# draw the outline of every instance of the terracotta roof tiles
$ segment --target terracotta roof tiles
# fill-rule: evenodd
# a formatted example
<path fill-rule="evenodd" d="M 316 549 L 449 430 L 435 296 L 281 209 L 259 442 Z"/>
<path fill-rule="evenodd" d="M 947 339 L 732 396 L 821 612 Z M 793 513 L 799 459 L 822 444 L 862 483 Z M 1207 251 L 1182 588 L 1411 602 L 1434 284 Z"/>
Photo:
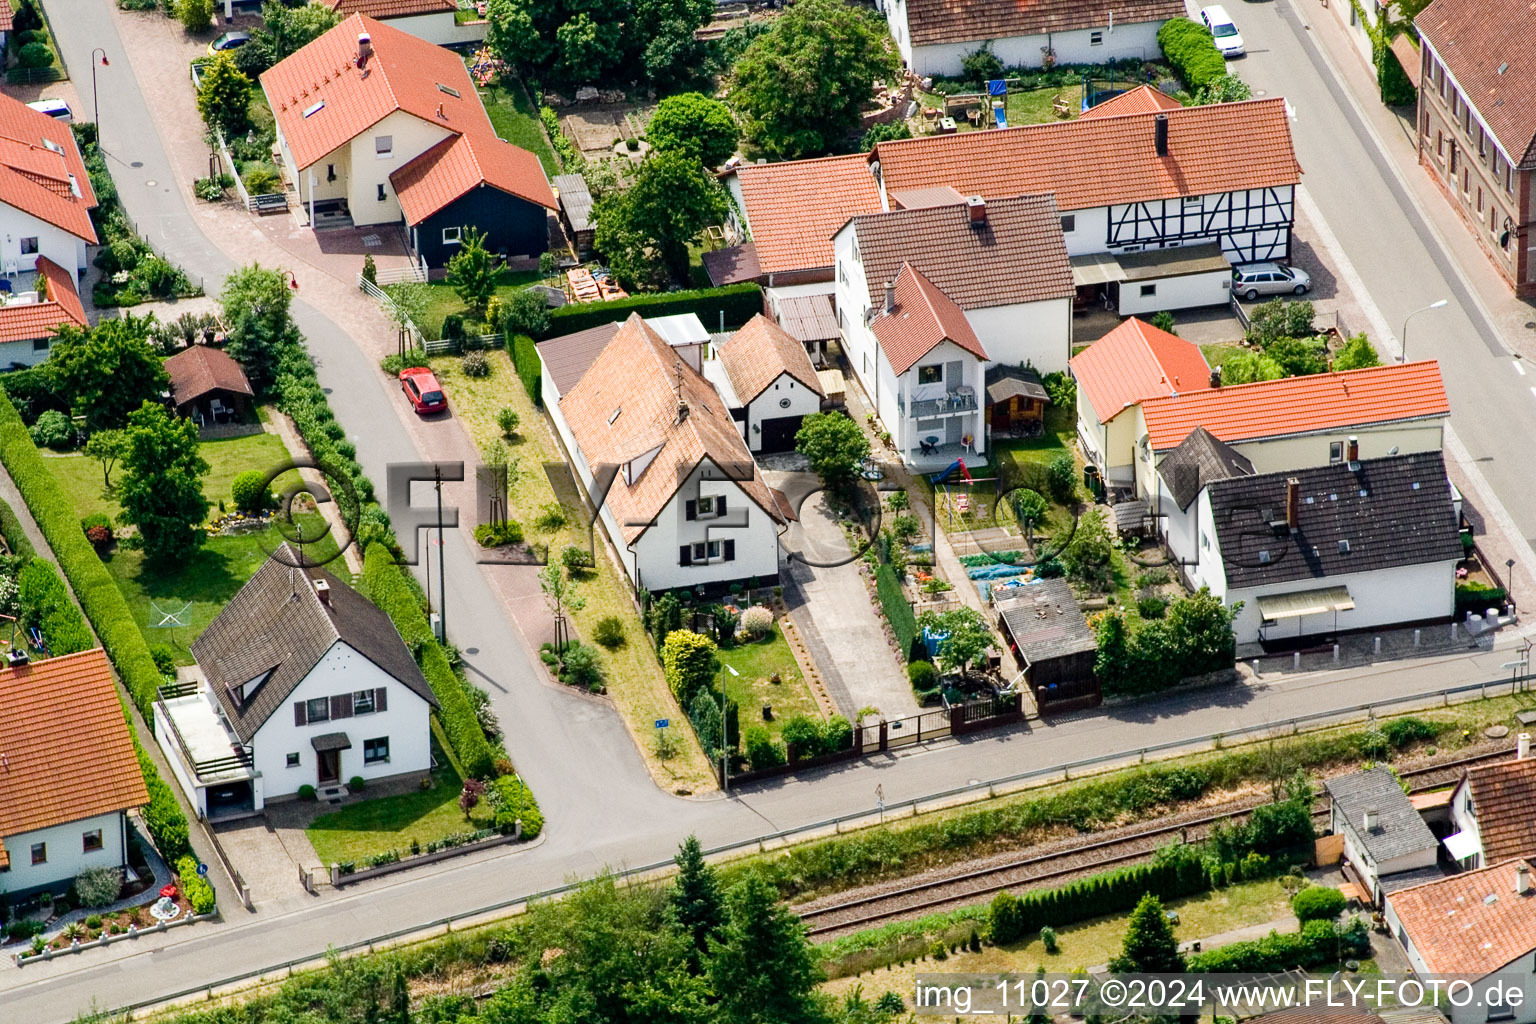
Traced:
<path fill-rule="evenodd" d="M 1421 36 L 1432 47 L 1507 155 L 1523 168 L 1536 167 L 1536 46 L 1536 8 L 1527 0 L 1436 0 L 1413 20 Z"/>
<path fill-rule="evenodd" d="M 87 318 L 71 273 L 45 257 L 39 257 L 37 264 L 38 273 L 47 283 L 47 300 L 34 303 L 16 303 L 0 307 L 0 343 L 34 340 L 46 338 L 56 333 L 58 327 L 66 324 L 83 328 L 87 326 Z"/>
<path fill-rule="evenodd" d="M 0 202 L 20 209 L 93 244 L 98 240 L 88 212 L 97 204 L 89 177 L 69 126 L 6 95 L 0 98 Z"/>
<path fill-rule="evenodd" d="M 1090 108 L 1080 114 L 1080 119 L 1090 119 L 1134 113 L 1151 113 L 1179 109 L 1183 106 L 1178 100 L 1149 85 L 1141 85 Z"/>
<path fill-rule="evenodd" d="M 760 272 L 767 274 L 811 268 L 830 268 L 835 264 L 832 237 L 851 215 L 880 210 L 881 204 L 877 186 L 865 154 L 851 155 L 737 167 L 731 173 L 737 177 L 745 213 L 756 249 Z"/>
<path fill-rule="evenodd" d="M 1153 451 L 1175 448 L 1196 426 L 1203 426 L 1221 441 L 1231 442 L 1353 426 L 1449 415 L 1449 403 L 1436 361 L 1425 361 L 1273 380 L 1183 393 L 1174 396 L 1146 399 L 1141 405 Z"/>
<path fill-rule="evenodd" d="M 1199 347 L 1132 316 L 1070 360 L 1071 369 L 1100 422 L 1109 422 L 1124 410 L 1147 399 L 1203 389 L 1210 385 L 1210 369 Z"/>
<path fill-rule="evenodd" d="M 329 0 L 327 7 L 346 16 L 359 14 L 378 19 L 386 19 L 443 12 L 453 12 L 457 10 L 456 0 Z"/>
<path fill-rule="evenodd" d="M 552 210 L 556 202 L 538 158 L 533 153 L 479 132 L 467 133 L 443 140 L 391 174 L 390 178 L 408 224 L 416 225 L 483 184 Z"/>
<path fill-rule="evenodd" d="M 1481 838 L 1485 862 L 1495 863 L 1515 857 L 1536 857 L 1536 757 L 1520 759 L 1469 768 L 1466 775 L 1466 784 L 1470 786 L 1478 833 Z"/>
<path fill-rule="evenodd" d="M 871 327 L 896 375 L 902 375 L 927 354 L 947 340 L 983 359 L 990 358 L 961 308 L 936 285 L 908 263 L 903 263 L 895 276 L 894 309 L 888 313 L 882 310 L 874 318 Z"/>
<path fill-rule="evenodd" d="M 976 42 L 994 39 L 1064 32 L 1107 25 L 1106 8 L 1078 0 L 907 0 L 907 25 L 913 46 Z M 1157 21 L 1184 16 L 1186 11 L 1182 0 L 1121 0 L 1114 6 L 1114 23 L 1120 25 Z"/>
<path fill-rule="evenodd" d="M 0 838 L 141 806 L 149 801 L 109 662 L 100 648 L 36 662 L 18 668 L 0 667 Z M 62 771 L 67 771 L 67 784 L 60 784 Z"/>
<path fill-rule="evenodd" d="M 1517 867 L 1527 861 L 1512 860 L 1487 868 L 1466 872 L 1392 893 L 1387 899 L 1394 913 L 1430 973 L 1483 976 L 1536 950 L 1536 887 L 1522 896 L 1515 891 Z"/>
<path fill-rule="evenodd" d="M 715 350 L 739 400 L 744 403 L 751 403 L 782 375 L 786 374 L 818 395 L 825 397 L 813 366 L 803 344 L 763 314 L 757 314 Z"/>

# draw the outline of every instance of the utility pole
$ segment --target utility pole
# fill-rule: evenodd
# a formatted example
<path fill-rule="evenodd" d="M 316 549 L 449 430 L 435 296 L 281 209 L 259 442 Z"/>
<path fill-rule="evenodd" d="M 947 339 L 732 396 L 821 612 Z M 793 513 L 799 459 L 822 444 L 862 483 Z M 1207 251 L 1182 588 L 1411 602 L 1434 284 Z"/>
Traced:
<path fill-rule="evenodd" d="M 439 611 L 440 640 L 446 644 L 446 625 L 445 606 L 446 602 L 445 579 L 445 551 L 443 538 L 442 489 L 442 473 L 440 464 L 434 463 L 434 484 L 436 493 L 439 558 Z M 427 586 L 430 588 L 430 578 Z"/>

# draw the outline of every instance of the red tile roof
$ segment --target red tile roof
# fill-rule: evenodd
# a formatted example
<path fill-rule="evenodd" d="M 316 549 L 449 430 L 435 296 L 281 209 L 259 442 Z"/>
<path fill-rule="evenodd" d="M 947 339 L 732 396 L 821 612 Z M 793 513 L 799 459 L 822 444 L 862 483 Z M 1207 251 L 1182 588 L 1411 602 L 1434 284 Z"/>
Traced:
<path fill-rule="evenodd" d="M 1516 857 L 1536 857 L 1536 756 L 1468 768 L 1465 785 L 1469 785 L 1485 862 L 1496 863 Z"/>
<path fill-rule="evenodd" d="M 14 12 L 8 3 L 0 6 L 0 31 L 10 32 L 13 28 L 13 20 Z"/>
<path fill-rule="evenodd" d="M 1507 155 L 1523 168 L 1536 167 L 1536 45 L 1536 8 L 1527 0 L 1436 0 L 1413 20 L 1422 39 L 1428 42 Z"/>
<path fill-rule="evenodd" d="M 16 669 L 0 668 L 0 787 L 0 839 L 142 805 L 149 802 L 108 660 L 100 648 L 36 662 Z"/>
<path fill-rule="evenodd" d="M 782 375 L 786 374 L 816 394 L 825 397 L 814 368 L 803 344 L 763 314 L 757 314 L 725 342 L 717 347 L 716 352 L 739 400 L 743 403 L 751 403 Z"/>
<path fill-rule="evenodd" d="M 224 351 L 203 345 L 194 345 L 165 360 L 164 366 L 169 376 L 174 404 L 180 407 L 214 391 L 223 391 L 250 396 L 254 393 L 239 363 Z"/>
<path fill-rule="evenodd" d="M 498 139 L 461 58 L 457 54 L 371 18 L 355 14 L 264 73 L 260 78 L 280 130 L 300 169 L 311 165 L 398 109 L 442 129 L 448 136 L 390 176 L 409 222 L 417 223 L 482 182 L 552 210 L 557 205 L 537 157 Z M 355 67 L 359 34 L 368 33 L 375 53 L 364 71 Z"/>
<path fill-rule="evenodd" d="M 1516 868 L 1527 861 L 1512 860 L 1491 867 L 1463 873 L 1394 892 L 1387 899 L 1412 944 L 1431 973 L 1483 976 L 1536 950 L 1536 885 L 1524 895 L 1515 892 Z"/>
<path fill-rule="evenodd" d="M 755 503 L 776 520 L 781 519 L 779 507 L 717 391 L 636 314 L 631 314 L 612 340 L 558 404 L 586 463 L 597 472 L 604 466 L 622 466 L 656 452 L 631 484 L 622 473 L 616 475 L 604 498 L 627 544 L 636 541 L 668 504 L 692 470 L 706 460 L 721 468 Z M 736 478 L 745 467 L 751 467 L 751 477 Z M 689 410 L 679 422 L 679 401 Z"/>
<path fill-rule="evenodd" d="M 982 223 L 974 222 L 968 205 L 945 205 L 854 216 L 850 225 L 856 234 L 872 307 L 883 301 L 885 283 L 892 280 L 904 262 L 912 264 L 962 308 L 969 309 L 1069 297 L 1075 293 L 1072 272 L 1055 205 L 1049 195 L 1021 195 L 984 202 Z"/>
<path fill-rule="evenodd" d="M 57 332 L 57 328 L 66 324 L 83 328 L 88 325 L 83 305 L 76 291 L 72 274 L 44 257 L 39 257 L 37 266 L 39 274 L 47 283 L 47 299 L 34 303 L 17 303 L 0 307 L 0 343 L 30 341 L 49 337 Z"/>
<path fill-rule="evenodd" d="M 97 203 L 84 163 L 69 126 L 36 110 L 9 96 L 0 96 L 0 202 L 13 206 L 93 244 L 98 240 L 88 212 Z"/>
<path fill-rule="evenodd" d="M 755 245 L 760 271 L 766 274 L 803 269 L 832 267 L 835 263 L 832 237 L 851 215 L 877 211 L 881 208 L 878 188 L 865 154 L 850 155 L 758 165 L 743 165 L 728 173 L 736 175 L 748 224 Z"/>
<path fill-rule="evenodd" d="M 912 44 L 916 46 L 949 43 L 965 43 L 1021 36 L 1043 35 L 1108 25 L 1107 7 L 1078 0 L 907 0 L 907 22 Z M 1184 16 L 1186 12 L 1183 0 L 1119 0 L 1113 7 L 1115 25 L 1122 25 L 1158 21 Z"/>
<path fill-rule="evenodd" d="M 378 19 L 386 19 L 442 12 L 453 12 L 458 9 L 455 0 L 328 0 L 327 7 L 346 16 L 359 14 Z"/>
<path fill-rule="evenodd" d="M 928 353 L 947 340 L 983 359 L 990 358 L 961 308 L 936 285 L 908 263 L 903 263 L 895 277 L 894 308 L 891 313 L 880 312 L 873 320 L 871 327 L 896 375 L 902 375 Z"/>
<path fill-rule="evenodd" d="M 1081 120 L 1135 113 L 1145 113 L 1180 109 L 1182 105 L 1178 100 L 1149 85 L 1141 85 L 1090 108 L 1080 115 Z"/>
<path fill-rule="evenodd" d="M 1100 422 L 1108 422 L 1126 409 L 1146 399 L 1199 390 L 1209 386 L 1210 369 L 1199 347 L 1194 344 L 1132 317 L 1098 340 L 1070 360 L 1071 369 Z"/>
<path fill-rule="evenodd" d="M 1153 451 L 1163 451 L 1177 446 L 1197 426 L 1203 426 L 1217 438 L 1229 442 L 1378 423 L 1449 415 L 1449 404 L 1436 361 L 1424 361 L 1281 379 L 1182 393 L 1177 396 L 1147 399 L 1141 405 Z"/>
<path fill-rule="evenodd" d="M 1058 207 L 1064 211 L 1108 205 L 1296 184 L 1302 173 L 1294 152 L 1284 98 L 1273 98 L 1119 115 L 879 143 L 872 156 L 879 161 L 887 190 L 903 190 L 946 184 L 967 195 L 1004 196 L 1032 193 L 1054 193 Z M 1169 156 L 1155 154 L 1155 121 L 1158 116 L 1168 117 Z"/>

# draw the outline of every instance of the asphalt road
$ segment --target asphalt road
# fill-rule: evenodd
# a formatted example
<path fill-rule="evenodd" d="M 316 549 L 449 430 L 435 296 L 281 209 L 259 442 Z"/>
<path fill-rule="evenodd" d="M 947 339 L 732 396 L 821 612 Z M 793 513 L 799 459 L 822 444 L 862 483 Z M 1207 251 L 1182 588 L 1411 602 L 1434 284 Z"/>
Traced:
<path fill-rule="evenodd" d="M 629 866 L 663 859 L 690 830 L 711 847 L 872 806 L 877 783 L 889 807 L 969 782 L 1255 725 L 1500 675 L 1501 655 L 1483 652 L 1335 677 L 1278 677 L 1262 686 L 1191 694 L 1171 701 L 857 764 L 804 781 L 786 781 L 725 800 L 680 800 L 653 787 L 619 722 L 609 710 L 538 684 L 523 649 L 458 533 L 447 545 L 452 634 L 493 694 L 514 754 L 550 819 L 547 841 L 532 849 L 474 862 L 456 862 L 358 886 L 312 903 L 232 912 L 228 921 L 18 970 L 0 970 L 0 1018 L 38 1024 L 68 1020 L 90 1005 L 122 1005 L 552 886 L 608 866 Z M 1454 298 L 1434 330 L 1417 322 L 1416 352 L 1442 358 L 1461 429 L 1475 452 L 1499 453 L 1488 474 L 1521 521 L 1516 461 L 1528 458 L 1536 401 L 1492 352 L 1493 338 L 1460 301 L 1462 287 L 1432 253 L 1410 209 L 1398 201 L 1379 164 L 1277 5 L 1242 5 L 1243 29 L 1254 48 L 1243 73 L 1261 87 L 1295 96 L 1298 141 L 1309 187 L 1389 318 L 1445 294 Z M 170 257 L 214 283 L 232 268 L 232 260 L 197 229 L 134 79 L 119 72 L 101 97 L 108 147 L 124 203 L 139 225 Z M 398 418 L 395 397 L 338 325 L 301 301 L 294 308 L 338 417 L 358 444 L 359 460 L 382 483 L 386 462 L 422 459 Z M 91 47 L 104 46 L 115 69 L 128 67 L 104 0 L 49 0 L 53 24 L 71 68 L 87 69 Z M 135 74 L 183 74 L 182 69 L 134 68 Z"/>

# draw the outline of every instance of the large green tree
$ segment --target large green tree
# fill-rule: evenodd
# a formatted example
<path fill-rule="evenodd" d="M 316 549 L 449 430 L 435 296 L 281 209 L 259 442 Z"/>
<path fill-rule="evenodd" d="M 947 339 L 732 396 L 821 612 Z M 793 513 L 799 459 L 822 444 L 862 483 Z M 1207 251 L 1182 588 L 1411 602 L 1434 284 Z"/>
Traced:
<path fill-rule="evenodd" d="M 265 46 L 273 63 L 282 60 L 340 23 L 343 17 L 341 13 L 322 3 L 305 3 L 291 6 L 278 0 L 266 0 L 262 5 L 262 27 L 257 30 L 251 44 Z"/>
<path fill-rule="evenodd" d="M 147 558 L 161 562 L 185 556 L 201 544 L 204 535 L 201 527 L 210 506 L 202 491 L 202 476 L 211 469 L 199 454 L 198 428 L 189 420 L 173 417 L 161 405 L 146 400 L 141 407 L 130 415 L 127 430 L 128 442 L 118 494 L 123 520 L 137 526 Z"/>
<path fill-rule="evenodd" d="M 705 862 L 700 844 L 696 836 L 691 835 L 680 845 L 675 861 L 679 870 L 668 893 L 670 916 L 673 923 L 693 940 L 695 951 L 690 957 L 696 965 L 708 950 L 708 940 L 716 936 L 723 920 L 723 903 L 718 879 L 713 869 Z"/>
<path fill-rule="evenodd" d="M 1109 968 L 1115 973 L 1181 973 L 1185 967 L 1185 960 L 1178 950 L 1177 941 L 1160 899 L 1150 893 L 1142 897 L 1129 919 L 1123 941 L 1121 953 L 1110 961 Z"/>
<path fill-rule="evenodd" d="M 739 130 L 729 108 L 724 104 L 695 91 L 666 97 L 658 105 L 646 129 L 646 138 L 658 152 L 682 152 L 702 161 L 706 166 L 716 167 L 723 163 L 735 152 L 739 137 Z"/>
<path fill-rule="evenodd" d="M 800 0 L 775 21 L 772 29 L 753 40 L 733 66 L 728 100 L 743 122 L 746 136 L 756 148 L 772 157 L 793 158 L 821 155 L 833 149 L 858 128 L 861 108 L 871 99 L 875 80 L 892 80 L 899 70 L 899 59 L 883 21 L 872 13 L 839 0 Z"/>
<path fill-rule="evenodd" d="M 447 261 L 446 279 L 457 295 L 478 315 L 483 316 L 496 287 L 496 277 L 500 270 L 500 259 L 486 248 L 485 233 L 471 226 L 463 229 L 459 250 Z"/>
<path fill-rule="evenodd" d="M 638 60 L 646 78 L 660 91 L 671 91 L 688 85 L 706 83 L 709 60 L 708 45 L 695 37 L 695 31 L 710 21 L 714 11 L 714 0 L 634 0 L 633 14 L 625 28 L 644 43 Z"/>
<path fill-rule="evenodd" d="M 275 379 L 279 357 L 298 340 L 298 331 L 290 313 L 291 291 L 286 272 L 253 264 L 232 272 L 226 279 L 220 297 L 227 332 L 229 354 L 241 363 L 250 381 L 258 390 L 269 386 Z"/>
<path fill-rule="evenodd" d="M 812 413 L 804 417 L 795 439 L 796 451 L 808 458 L 811 470 L 819 476 L 824 487 L 834 489 L 845 487 L 853 481 L 864 460 L 870 453 L 870 443 L 860 427 L 849 417 L 840 413 Z"/>
<path fill-rule="evenodd" d="M 232 54 L 226 51 L 218 54 L 204 66 L 197 94 L 198 111 L 208 129 L 221 131 L 226 139 L 246 131 L 250 124 L 248 108 L 252 82 L 237 68 Z"/>
<path fill-rule="evenodd" d="M 608 260 L 621 281 L 629 285 L 656 284 L 664 277 L 680 283 L 688 281 L 689 245 L 706 227 L 723 219 L 727 206 L 723 188 L 696 160 L 680 152 L 655 153 L 642 164 L 630 189 L 600 199 L 596 207 L 594 245 Z M 658 262 L 665 273 L 656 274 Z"/>
<path fill-rule="evenodd" d="M 169 383 L 162 361 L 150 347 L 147 338 L 155 318 L 126 315 L 117 319 L 104 320 L 88 331 L 70 327 L 61 327 L 51 346 L 51 354 L 43 369 L 54 392 L 69 403 L 72 412 L 85 418 L 86 427 L 92 431 L 123 427 L 130 413 L 146 400 L 159 397 Z"/>
<path fill-rule="evenodd" d="M 967 668 L 984 657 L 988 649 L 997 645 L 997 640 L 981 613 L 966 604 L 942 612 L 926 611 L 918 618 L 918 624 L 936 634 L 947 634 L 937 654 L 937 662 L 947 671 L 963 673 Z"/>
<path fill-rule="evenodd" d="M 726 917 L 719 940 L 711 940 L 710 979 L 719 1002 L 717 1020 L 722 1024 L 819 1024 L 827 1018 L 826 1011 L 815 990 L 823 976 L 806 937 L 805 925 L 794 913 L 779 903 L 777 891 L 755 871 L 751 871 L 726 894 Z"/>

